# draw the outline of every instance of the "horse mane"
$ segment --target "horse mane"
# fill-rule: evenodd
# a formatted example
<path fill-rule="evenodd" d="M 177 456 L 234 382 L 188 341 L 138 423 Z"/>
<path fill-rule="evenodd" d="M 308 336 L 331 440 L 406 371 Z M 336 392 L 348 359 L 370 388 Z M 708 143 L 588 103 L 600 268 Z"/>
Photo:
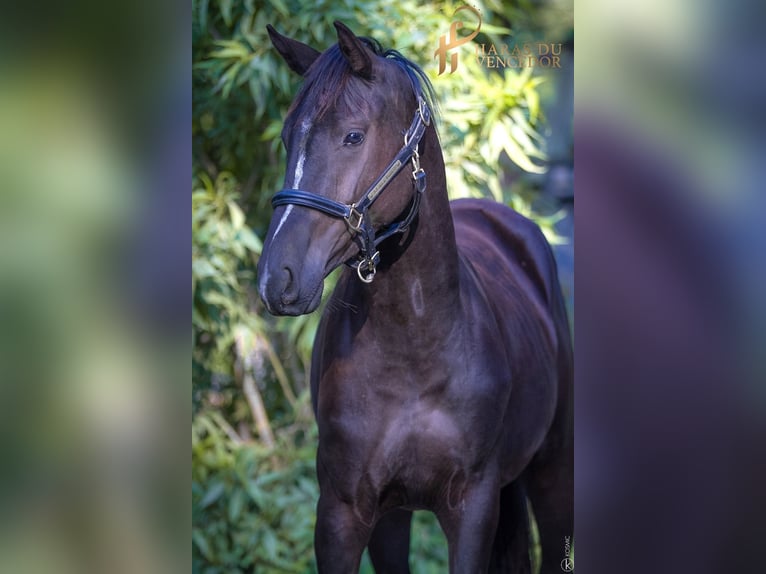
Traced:
<path fill-rule="evenodd" d="M 339 45 L 335 44 L 322 53 L 305 74 L 305 80 L 288 112 L 288 116 L 296 110 L 310 111 L 319 120 L 340 100 L 352 109 L 359 110 L 365 106 L 365 99 L 360 89 L 367 81 L 353 74 L 350 66 L 340 50 Z M 405 71 L 413 84 L 413 88 L 419 90 L 431 110 L 433 116 L 438 117 L 438 112 L 434 88 L 422 68 L 393 49 L 384 49 L 377 40 L 366 37 L 359 37 L 376 56 L 393 60 Z"/>

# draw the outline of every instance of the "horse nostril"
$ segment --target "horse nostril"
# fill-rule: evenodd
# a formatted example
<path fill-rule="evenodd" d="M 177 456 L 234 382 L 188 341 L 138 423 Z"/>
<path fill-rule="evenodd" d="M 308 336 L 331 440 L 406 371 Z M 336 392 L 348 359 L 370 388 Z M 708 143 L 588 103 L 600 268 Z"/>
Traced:
<path fill-rule="evenodd" d="M 285 267 L 283 268 L 285 276 L 284 289 L 281 295 L 281 300 L 284 305 L 289 305 L 295 303 L 298 298 L 298 289 L 293 277 L 293 273 L 289 267 Z"/>

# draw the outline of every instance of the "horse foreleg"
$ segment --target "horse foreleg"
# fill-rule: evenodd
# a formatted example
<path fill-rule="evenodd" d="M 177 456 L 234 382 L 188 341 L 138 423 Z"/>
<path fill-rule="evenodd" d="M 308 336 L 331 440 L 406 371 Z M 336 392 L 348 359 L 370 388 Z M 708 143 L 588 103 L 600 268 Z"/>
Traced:
<path fill-rule="evenodd" d="M 358 574 L 362 553 L 369 540 L 372 528 L 359 519 L 352 506 L 339 500 L 331 488 L 322 489 L 317 507 L 317 520 L 315 530 L 315 552 L 319 574 Z"/>
<path fill-rule="evenodd" d="M 379 520 L 374 529 L 368 547 L 370 555 L 376 574 L 409 574 L 410 570 L 408 561 L 411 529 L 412 511 L 397 509 L 386 514 Z"/>
<path fill-rule="evenodd" d="M 457 504 L 438 510 L 437 515 L 448 542 L 450 570 L 450 574 L 486 574 L 489 566 L 493 543 L 498 522 L 500 490 L 495 481 L 486 481 L 468 486 Z"/>

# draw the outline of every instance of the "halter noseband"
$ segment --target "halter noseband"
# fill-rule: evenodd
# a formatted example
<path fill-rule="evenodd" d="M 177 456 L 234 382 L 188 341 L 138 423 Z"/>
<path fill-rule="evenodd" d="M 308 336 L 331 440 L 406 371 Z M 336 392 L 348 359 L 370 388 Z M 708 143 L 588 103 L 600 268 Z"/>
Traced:
<path fill-rule="evenodd" d="M 413 81 L 418 107 L 410 126 L 404 136 L 404 145 L 384 171 L 370 186 L 359 200 L 350 204 L 342 203 L 312 192 L 294 189 L 284 189 L 275 194 L 272 200 L 273 208 L 290 204 L 315 209 L 330 216 L 344 220 L 359 248 L 358 258 L 345 262 L 351 267 L 356 268 L 359 279 L 365 283 L 372 283 L 381 256 L 376 247 L 383 241 L 393 235 L 406 232 L 418 212 L 421 197 L 426 188 L 426 172 L 420 167 L 418 145 L 431 121 L 430 110 L 416 82 Z M 403 219 L 390 225 L 381 232 L 376 233 L 369 215 L 369 209 L 381 193 L 404 167 L 408 160 L 412 160 L 413 198 L 409 212 Z"/>

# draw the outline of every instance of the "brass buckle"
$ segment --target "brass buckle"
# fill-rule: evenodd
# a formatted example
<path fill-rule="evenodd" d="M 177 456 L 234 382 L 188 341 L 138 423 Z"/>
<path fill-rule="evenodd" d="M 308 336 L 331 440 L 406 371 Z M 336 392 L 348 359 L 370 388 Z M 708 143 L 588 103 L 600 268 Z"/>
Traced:
<path fill-rule="evenodd" d="M 364 217 L 363 213 L 359 212 L 356 208 L 356 204 L 352 204 L 350 207 L 349 215 L 344 218 L 347 224 L 352 231 L 359 234 L 362 230 L 362 225 Z M 356 222 L 353 221 L 353 218 L 356 218 Z"/>

